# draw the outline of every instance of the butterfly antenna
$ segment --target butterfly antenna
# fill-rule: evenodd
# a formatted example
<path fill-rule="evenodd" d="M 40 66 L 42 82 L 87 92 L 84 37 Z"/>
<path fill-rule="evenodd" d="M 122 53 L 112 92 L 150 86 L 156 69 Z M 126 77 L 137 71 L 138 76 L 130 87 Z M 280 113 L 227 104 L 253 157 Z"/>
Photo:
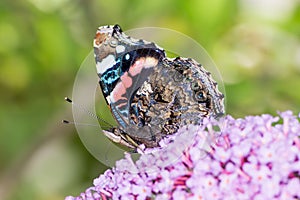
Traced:
<path fill-rule="evenodd" d="M 81 125 L 84 126 L 91 126 L 98 127 L 98 125 L 85 123 L 78 123 L 71 121 L 66 120 L 62 120 L 62 123 L 67 124 Z"/>
<path fill-rule="evenodd" d="M 66 97 L 65 96 L 65 101 L 72 104 L 73 105 L 78 108 L 89 114 L 90 116 L 95 118 L 102 122 L 107 126 L 110 128 L 113 128 L 113 125 L 109 123 L 97 115 L 88 110 L 82 106 L 80 105 L 75 104 L 70 98 Z M 62 122 L 66 124 L 71 124 L 82 125 L 97 126 L 97 125 L 88 124 L 80 123 L 71 122 L 67 120 L 63 120 Z"/>

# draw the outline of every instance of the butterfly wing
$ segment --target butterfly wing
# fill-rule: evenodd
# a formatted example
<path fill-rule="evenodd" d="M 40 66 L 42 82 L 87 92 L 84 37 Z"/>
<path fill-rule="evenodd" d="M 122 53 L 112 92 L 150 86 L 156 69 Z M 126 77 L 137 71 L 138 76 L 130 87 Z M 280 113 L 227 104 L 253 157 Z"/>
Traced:
<path fill-rule="evenodd" d="M 98 28 L 94 41 L 94 51 L 98 76 L 99 76 L 99 82 L 103 93 L 108 105 L 110 105 L 112 113 L 118 124 L 125 130 L 130 126 L 129 109 L 131 98 L 137 90 L 147 79 L 150 74 L 153 73 L 153 68 L 157 66 L 159 60 L 165 56 L 164 51 L 154 44 L 143 40 L 136 40 L 125 35 L 119 26 L 115 25 L 116 26 L 104 26 Z"/>
<path fill-rule="evenodd" d="M 105 134 L 114 141 L 136 147 L 138 144 L 142 143 L 149 147 L 158 146 L 158 141 L 168 135 L 173 134 L 181 127 L 185 125 L 194 123 L 201 124 L 203 118 L 212 116 L 216 117 L 224 113 L 224 104 L 223 106 L 224 95 L 218 91 L 217 85 L 209 73 L 202 66 L 192 59 L 179 57 L 174 59 L 170 59 L 166 57 L 163 49 L 159 48 L 156 44 L 142 40 L 134 39 L 125 35 L 119 25 L 99 27 L 94 40 L 94 49 L 97 71 L 99 78 L 99 82 L 104 96 L 111 109 L 111 111 L 119 126 L 117 126 Z"/>

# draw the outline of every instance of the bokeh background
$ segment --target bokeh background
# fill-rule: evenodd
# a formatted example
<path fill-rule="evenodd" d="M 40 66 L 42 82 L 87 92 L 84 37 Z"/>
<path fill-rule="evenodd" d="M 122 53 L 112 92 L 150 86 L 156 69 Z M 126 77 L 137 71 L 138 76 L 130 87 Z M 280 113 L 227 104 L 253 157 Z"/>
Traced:
<path fill-rule="evenodd" d="M 92 157 L 83 146 L 73 126 L 60 124 L 62 119 L 72 119 L 71 105 L 64 102 L 64 96 L 71 96 L 74 79 L 81 63 L 92 49 L 92 41 L 96 28 L 100 25 L 119 23 L 124 30 L 141 27 L 156 26 L 177 30 L 195 39 L 206 49 L 217 65 L 224 81 L 226 92 L 226 112 L 236 117 L 265 113 L 276 114 L 276 112 L 289 109 L 299 114 L 300 107 L 300 0 L 214 0 L 210 1 L 196 0 L 181 1 L 177 0 L 154 0 L 150 1 L 128 0 L 71 0 L 18 0 L 14 1 L 0 0 L 0 166 L 0 199 L 62 199 L 68 195 L 76 195 L 92 184 L 92 180 L 105 170 L 105 166 Z"/>

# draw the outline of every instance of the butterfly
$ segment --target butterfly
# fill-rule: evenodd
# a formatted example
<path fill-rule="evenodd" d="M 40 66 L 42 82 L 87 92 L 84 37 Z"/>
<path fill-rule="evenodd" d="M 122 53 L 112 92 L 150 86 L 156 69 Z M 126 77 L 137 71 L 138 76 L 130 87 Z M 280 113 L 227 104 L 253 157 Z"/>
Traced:
<path fill-rule="evenodd" d="M 113 141 L 124 145 L 131 148 L 136 148 L 143 143 L 147 147 L 158 147 L 160 140 L 173 134 L 182 126 L 190 124 L 201 124 L 205 117 L 218 117 L 224 114 L 224 95 L 218 90 L 217 83 L 211 78 L 211 73 L 207 71 L 198 63 L 194 59 L 181 57 L 171 58 L 167 57 L 164 49 L 152 42 L 149 42 L 142 39 L 135 39 L 125 34 L 119 25 L 100 26 L 97 31 L 93 42 L 97 73 L 98 74 L 100 87 L 113 116 L 117 122 L 117 126 L 103 131 L 105 135 Z"/>

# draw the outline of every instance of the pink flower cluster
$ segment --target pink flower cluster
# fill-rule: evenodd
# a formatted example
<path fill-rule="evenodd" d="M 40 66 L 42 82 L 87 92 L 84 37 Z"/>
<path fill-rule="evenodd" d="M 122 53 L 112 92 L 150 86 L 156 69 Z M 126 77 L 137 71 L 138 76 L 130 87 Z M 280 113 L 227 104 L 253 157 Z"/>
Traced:
<path fill-rule="evenodd" d="M 129 199 L 141 200 L 146 199 L 179 199 L 199 200 L 206 199 L 210 200 L 225 199 L 252 199 L 256 200 L 277 199 L 300 199 L 300 127 L 299 118 L 290 111 L 286 111 L 275 117 L 267 114 L 260 116 L 249 116 L 242 119 L 237 119 L 227 116 L 219 120 L 207 119 L 202 126 L 190 126 L 181 128 L 176 135 L 176 140 L 171 139 L 162 141 L 163 148 L 141 155 L 137 161 L 133 161 L 130 154 L 126 154 L 124 159 L 118 161 L 113 169 L 108 170 L 102 175 L 94 180 L 94 186 L 89 188 L 78 197 L 66 197 L 66 200 Z"/>

